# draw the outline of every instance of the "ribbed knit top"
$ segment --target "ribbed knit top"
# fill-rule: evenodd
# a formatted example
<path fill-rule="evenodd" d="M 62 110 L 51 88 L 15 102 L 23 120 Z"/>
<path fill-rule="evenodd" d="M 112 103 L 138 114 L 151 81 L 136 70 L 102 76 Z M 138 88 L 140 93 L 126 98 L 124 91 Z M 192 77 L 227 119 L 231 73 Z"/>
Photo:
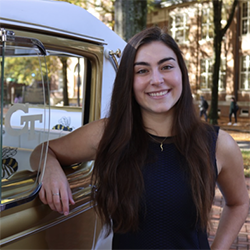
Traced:
<path fill-rule="evenodd" d="M 207 238 L 206 232 L 201 230 L 196 223 L 196 209 L 192 197 L 191 190 L 185 170 L 186 161 L 177 149 L 171 137 L 166 139 L 163 146 L 163 151 L 159 148 L 160 144 L 157 140 L 161 141 L 165 138 L 154 137 L 149 144 L 149 148 L 152 155 L 150 162 L 146 164 L 142 171 L 143 171 L 145 189 L 143 207 L 140 213 L 140 223 L 138 232 L 129 232 L 125 234 L 121 234 L 115 233 L 113 240 L 113 249 L 210 249 Z M 216 138 L 215 137 L 213 148 L 215 153 Z"/>

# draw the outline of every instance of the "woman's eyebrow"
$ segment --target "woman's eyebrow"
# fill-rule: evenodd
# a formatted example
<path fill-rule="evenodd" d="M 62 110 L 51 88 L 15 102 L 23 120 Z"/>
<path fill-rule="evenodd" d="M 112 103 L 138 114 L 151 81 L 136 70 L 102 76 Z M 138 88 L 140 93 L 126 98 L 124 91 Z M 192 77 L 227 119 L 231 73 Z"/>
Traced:
<path fill-rule="evenodd" d="M 176 61 L 176 59 L 172 57 L 168 57 L 161 59 L 157 64 L 159 65 L 165 62 L 165 61 L 169 61 L 172 60 Z M 139 65 L 150 66 L 150 64 L 146 62 L 136 62 L 135 61 L 134 66 Z"/>
<path fill-rule="evenodd" d="M 167 57 L 162 59 L 158 62 L 158 66 L 159 65 L 165 62 L 165 61 L 169 61 L 172 60 L 176 61 L 176 59 L 172 57 Z"/>
<path fill-rule="evenodd" d="M 134 66 L 139 65 L 150 66 L 150 64 L 145 62 L 136 62 L 135 61 Z"/>

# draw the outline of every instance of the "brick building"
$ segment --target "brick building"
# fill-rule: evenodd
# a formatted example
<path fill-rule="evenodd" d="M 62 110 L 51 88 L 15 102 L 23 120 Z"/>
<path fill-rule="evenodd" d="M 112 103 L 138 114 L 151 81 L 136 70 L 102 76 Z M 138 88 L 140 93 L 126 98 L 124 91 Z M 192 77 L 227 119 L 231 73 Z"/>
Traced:
<path fill-rule="evenodd" d="M 162 27 L 166 27 L 168 31 L 178 43 L 183 53 L 189 73 L 190 82 L 194 98 L 197 104 L 202 94 L 208 101 L 211 100 L 212 68 L 214 56 L 213 51 L 213 7 L 211 1 L 201 3 L 197 2 L 187 3 L 171 6 L 163 7 L 148 14 L 147 27 L 155 25 Z M 233 20 L 223 39 L 222 46 L 220 75 L 219 86 L 218 113 L 222 116 L 228 116 L 231 96 L 235 97 L 240 108 L 238 113 L 239 117 L 250 117 L 250 0 L 244 0 L 239 2 L 235 12 Z M 232 5 L 226 5 L 222 14 L 222 26 L 225 24 Z"/>

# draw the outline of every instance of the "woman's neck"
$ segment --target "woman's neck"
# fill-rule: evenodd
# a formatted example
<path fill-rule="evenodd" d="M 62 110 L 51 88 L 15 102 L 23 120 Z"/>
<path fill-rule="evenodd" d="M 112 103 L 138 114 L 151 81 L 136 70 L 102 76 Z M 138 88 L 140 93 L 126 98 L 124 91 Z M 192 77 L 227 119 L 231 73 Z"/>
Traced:
<path fill-rule="evenodd" d="M 161 114 L 151 113 L 153 114 L 145 113 L 147 114 L 143 113 L 142 114 L 143 121 L 146 131 L 150 134 L 162 137 L 166 137 L 173 136 L 172 133 L 172 129 L 173 117 L 172 112 L 169 111 L 167 114 Z"/>

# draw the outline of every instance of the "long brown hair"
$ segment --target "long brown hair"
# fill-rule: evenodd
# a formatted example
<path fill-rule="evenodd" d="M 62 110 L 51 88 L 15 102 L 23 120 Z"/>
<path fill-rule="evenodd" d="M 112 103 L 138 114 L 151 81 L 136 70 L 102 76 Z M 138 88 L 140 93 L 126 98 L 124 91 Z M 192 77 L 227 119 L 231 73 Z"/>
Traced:
<path fill-rule="evenodd" d="M 111 103 L 110 111 L 103 136 L 100 142 L 96 157 L 92 180 L 93 184 L 97 187 L 96 191 L 92 193 L 92 197 L 97 204 L 97 209 L 103 222 L 111 228 L 110 217 L 113 221 L 113 231 L 126 232 L 130 230 L 136 230 L 138 226 L 138 217 L 141 198 L 144 186 L 143 178 L 141 170 L 146 158 L 148 146 L 148 137 L 142 119 L 140 108 L 133 95 L 134 64 L 135 57 L 138 50 L 142 45 L 150 43 L 154 41 L 161 41 L 174 51 L 177 57 L 182 74 L 182 82 L 183 88 L 181 96 L 175 106 L 175 111 L 174 120 L 172 128 L 172 135 L 175 135 L 175 144 L 182 155 L 184 155 L 188 163 L 188 167 L 187 171 L 189 176 L 192 193 L 197 212 L 197 220 L 202 228 L 206 227 L 208 222 L 211 205 L 213 200 L 215 180 L 214 170 L 210 152 L 212 143 L 211 134 L 208 133 L 207 125 L 201 122 L 194 107 L 186 66 L 180 50 L 178 46 L 171 36 L 159 28 L 153 27 L 145 30 L 139 33 L 132 38 L 125 47 L 118 71 L 115 79 Z"/>

